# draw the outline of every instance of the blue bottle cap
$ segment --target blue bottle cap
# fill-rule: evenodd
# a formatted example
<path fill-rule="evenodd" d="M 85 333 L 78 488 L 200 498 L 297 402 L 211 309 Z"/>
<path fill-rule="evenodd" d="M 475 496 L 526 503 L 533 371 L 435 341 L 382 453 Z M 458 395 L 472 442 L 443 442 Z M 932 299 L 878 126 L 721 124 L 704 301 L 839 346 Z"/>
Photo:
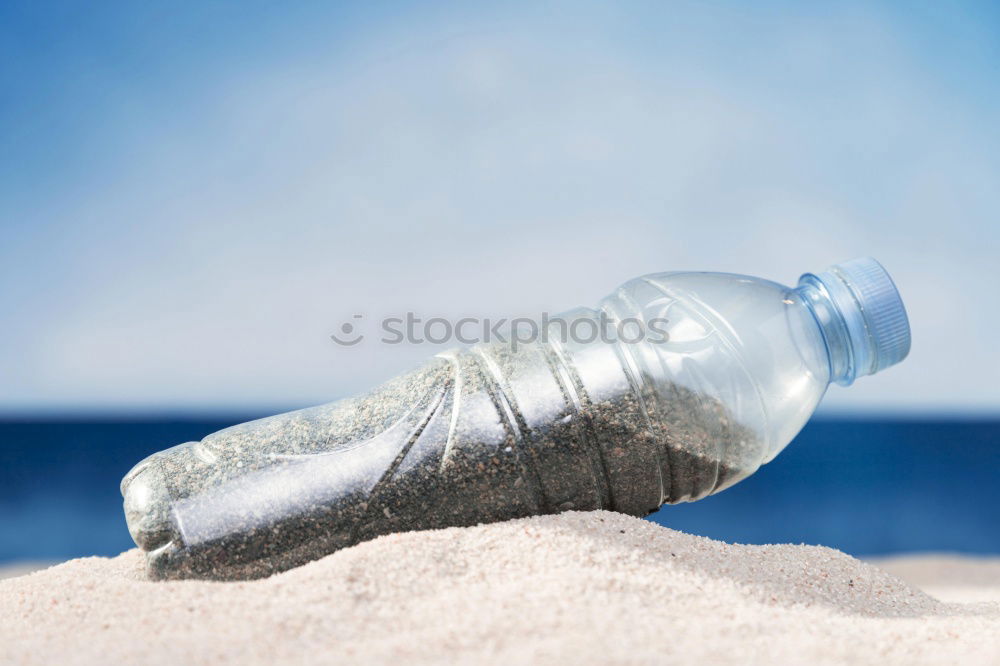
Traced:
<path fill-rule="evenodd" d="M 900 295 L 887 271 L 873 258 L 862 257 L 834 265 L 824 272 L 809 277 L 821 283 L 843 318 L 848 333 L 853 359 L 853 369 L 856 376 L 873 374 L 902 361 L 910 351 L 911 337 L 907 315 Z"/>

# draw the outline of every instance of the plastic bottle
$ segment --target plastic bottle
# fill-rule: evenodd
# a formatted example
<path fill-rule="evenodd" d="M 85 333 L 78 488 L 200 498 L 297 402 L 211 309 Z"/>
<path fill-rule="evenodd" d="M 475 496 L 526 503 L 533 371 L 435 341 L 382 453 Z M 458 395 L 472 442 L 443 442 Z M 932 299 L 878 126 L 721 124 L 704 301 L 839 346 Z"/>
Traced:
<path fill-rule="evenodd" d="M 806 423 L 831 381 L 845 385 L 903 360 L 911 340 L 905 310 L 890 277 L 874 259 L 864 258 L 837 264 L 824 273 L 803 275 L 795 289 L 749 276 L 694 272 L 656 274 L 629 281 L 593 308 L 573 309 L 546 327 L 547 339 L 516 346 L 497 342 L 441 353 L 419 368 L 390 381 L 366 395 L 242 424 L 158 453 L 137 464 L 121 482 L 126 516 L 132 537 L 146 553 L 152 578 L 247 578 L 264 576 L 304 563 L 360 541 L 391 532 L 467 525 L 568 510 L 609 509 L 643 517 L 666 503 L 696 500 L 732 485 L 775 457 Z M 615 334 L 591 338 L 602 326 Z"/>

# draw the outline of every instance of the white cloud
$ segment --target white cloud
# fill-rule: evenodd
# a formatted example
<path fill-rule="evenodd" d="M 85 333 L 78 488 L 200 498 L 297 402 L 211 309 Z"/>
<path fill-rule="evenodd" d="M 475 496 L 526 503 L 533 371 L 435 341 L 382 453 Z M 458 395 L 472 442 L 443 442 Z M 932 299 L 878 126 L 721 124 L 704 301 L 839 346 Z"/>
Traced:
<path fill-rule="evenodd" d="M 682 268 L 747 272 L 786 282 L 851 256 L 871 253 L 891 268 L 909 308 L 914 330 L 913 358 L 885 375 L 830 392 L 832 407 L 1000 408 L 1000 389 L 985 369 L 1000 367 L 991 331 L 1000 330 L 1000 315 L 989 305 L 998 274 L 994 257 L 1000 236 L 991 219 L 999 209 L 997 153 L 983 154 L 978 131 L 991 120 L 982 108 L 939 96 L 938 81 L 921 71 L 894 25 L 876 17 L 849 14 L 828 23 L 776 22 L 755 38 L 737 21 L 704 24 L 701 43 L 689 35 L 676 46 L 637 38 L 637 24 L 621 19 L 462 33 L 423 25 L 389 28 L 360 40 L 358 51 L 234 74 L 182 122 L 163 123 L 175 110 L 160 108 L 146 118 L 148 140 L 134 146 L 134 156 L 97 173 L 107 187 L 58 209 L 23 211 L 39 219 L 38 231 L 26 241 L 33 260 L 8 264 L 3 292 L 12 312 L 0 358 L 11 379 L 0 386 L 0 405 L 200 406 L 317 403 L 367 387 L 433 351 L 368 345 L 345 352 L 325 337 L 351 312 L 383 313 L 409 309 L 452 316 L 550 311 L 595 301 L 631 275 Z M 400 32 L 429 35 L 400 52 L 394 48 Z"/>

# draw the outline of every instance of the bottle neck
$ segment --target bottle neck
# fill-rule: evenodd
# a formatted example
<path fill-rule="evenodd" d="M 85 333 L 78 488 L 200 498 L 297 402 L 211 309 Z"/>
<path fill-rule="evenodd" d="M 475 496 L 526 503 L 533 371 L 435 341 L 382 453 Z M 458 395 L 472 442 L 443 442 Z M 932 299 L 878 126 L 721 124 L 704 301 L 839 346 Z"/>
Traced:
<path fill-rule="evenodd" d="M 795 290 L 812 313 L 821 330 L 828 354 L 830 370 L 830 381 L 846 386 L 852 384 L 856 377 L 873 373 L 872 365 L 875 355 L 873 342 L 865 327 L 860 307 L 849 294 L 831 294 L 831 287 L 814 276 L 806 274 Z"/>

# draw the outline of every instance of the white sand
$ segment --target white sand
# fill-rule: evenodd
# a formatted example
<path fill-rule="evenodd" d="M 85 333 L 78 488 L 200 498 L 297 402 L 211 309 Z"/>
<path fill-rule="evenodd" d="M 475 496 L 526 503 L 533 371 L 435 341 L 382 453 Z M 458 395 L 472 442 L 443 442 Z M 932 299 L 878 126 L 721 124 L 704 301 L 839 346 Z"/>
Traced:
<path fill-rule="evenodd" d="M 1000 602 L 1000 558 L 979 558 L 942 554 L 909 556 L 872 560 L 872 563 L 941 600 L 952 602 Z"/>
<path fill-rule="evenodd" d="M 29 562 L 21 562 L 13 564 L 7 564 L 0 566 L 0 579 L 11 578 L 26 575 L 30 573 L 56 565 L 59 562 L 49 561 L 33 561 Z"/>
<path fill-rule="evenodd" d="M 1000 662 L 1000 566 L 986 562 L 968 579 L 957 561 L 909 560 L 886 563 L 903 575 L 953 589 L 991 590 L 992 602 L 943 603 L 880 569 L 821 546 L 734 546 L 666 529 L 648 522 L 608 512 L 565 514 L 480 527 L 386 536 L 267 580 L 243 583 L 151 582 L 143 580 L 136 550 L 112 559 L 83 558 L 22 577 L 0 581 L 0 663 L 101 664 L 218 664 L 386 663 L 396 666 L 423 662 L 585 664 L 591 663 L 748 664 L 898 663 L 983 664 Z"/>

